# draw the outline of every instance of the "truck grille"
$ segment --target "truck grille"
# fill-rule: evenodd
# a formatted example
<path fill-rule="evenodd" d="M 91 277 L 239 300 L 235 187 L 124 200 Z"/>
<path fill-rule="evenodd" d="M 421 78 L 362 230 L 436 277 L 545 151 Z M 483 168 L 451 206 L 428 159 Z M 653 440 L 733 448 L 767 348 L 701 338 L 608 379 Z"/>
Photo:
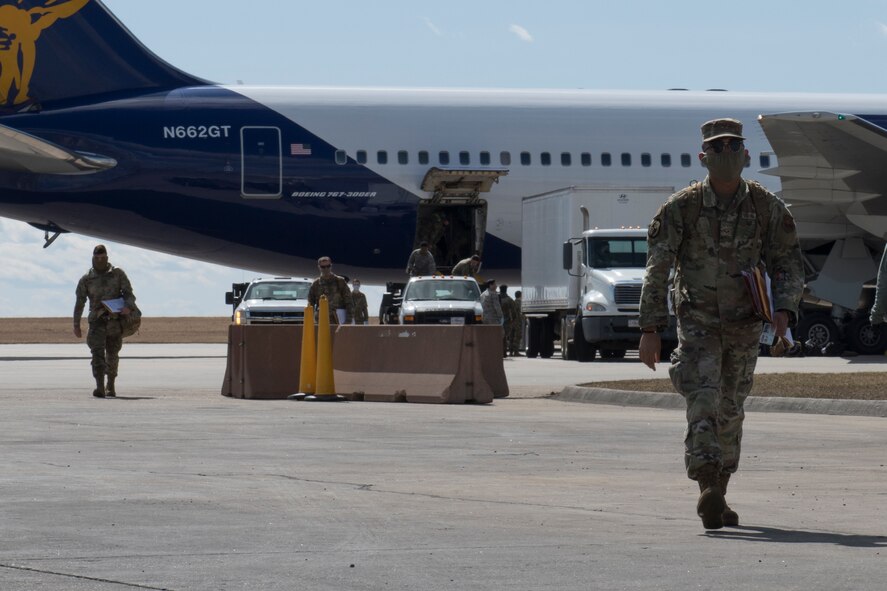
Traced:
<path fill-rule="evenodd" d="M 257 324 L 303 324 L 304 320 L 304 311 L 250 311 L 248 317 L 250 323 Z"/>
<path fill-rule="evenodd" d="M 636 306 L 640 304 L 642 285 L 640 284 L 616 284 L 614 294 L 616 306 L 628 305 L 632 305 Z"/>
<path fill-rule="evenodd" d="M 473 312 L 455 311 L 436 311 L 432 312 L 420 312 L 416 314 L 416 324 L 452 324 L 452 318 L 460 318 L 464 319 L 465 324 L 474 324 L 474 316 Z"/>

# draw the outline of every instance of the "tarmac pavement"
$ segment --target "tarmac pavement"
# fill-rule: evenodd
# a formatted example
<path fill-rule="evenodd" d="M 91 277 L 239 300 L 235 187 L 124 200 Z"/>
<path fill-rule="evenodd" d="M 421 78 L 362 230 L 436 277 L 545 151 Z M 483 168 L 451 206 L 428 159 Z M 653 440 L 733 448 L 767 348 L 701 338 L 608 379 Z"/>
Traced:
<path fill-rule="evenodd" d="M 67 345 L 0 346 L 0 586 L 2 590 L 69 590 L 168 589 L 172 590 L 381 589 L 427 590 L 748 589 L 882 589 L 887 571 L 887 475 L 885 418 L 754 412 L 746 420 L 742 466 L 730 486 L 729 503 L 739 514 L 742 527 L 706 532 L 695 514 L 696 486 L 682 474 L 683 410 L 563 402 L 546 396 L 576 383 L 655 375 L 637 362 L 581 364 L 556 360 L 508 359 L 505 364 L 513 396 L 487 405 L 427 405 L 349 402 L 332 404 L 228 399 L 219 395 L 224 369 L 225 345 L 125 345 L 116 399 L 93 399 L 87 348 Z M 759 371 L 797 371 L 792 364 L 821 371 L 883 371 L 884 358 L 761 360 Z"/>

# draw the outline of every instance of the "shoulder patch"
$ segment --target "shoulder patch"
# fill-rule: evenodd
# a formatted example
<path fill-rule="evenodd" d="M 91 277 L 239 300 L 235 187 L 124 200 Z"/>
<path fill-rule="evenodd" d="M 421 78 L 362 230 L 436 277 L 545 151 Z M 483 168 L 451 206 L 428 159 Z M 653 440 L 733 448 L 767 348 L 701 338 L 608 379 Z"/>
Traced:
<path fill-rule="evenodd" d="M 648 229 L 648 237 L 651 239 L 656 238 L 659 233 L 661 229 L 661 222 L 659 216 L 656 216 L 652 221 Z"/>

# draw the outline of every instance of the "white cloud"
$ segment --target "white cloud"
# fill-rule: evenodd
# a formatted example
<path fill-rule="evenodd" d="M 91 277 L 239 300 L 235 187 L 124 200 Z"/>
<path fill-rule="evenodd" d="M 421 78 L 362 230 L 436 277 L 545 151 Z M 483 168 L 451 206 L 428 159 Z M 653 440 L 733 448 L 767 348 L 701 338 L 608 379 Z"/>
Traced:
<path fill-rule="evenodd" d="M 534 41 L 533 36 L 529 33 L 527 29 L 517 24 L 513 24 L 509 26 L 509 31 L 518 37 L 522 41 L 530 43 Z"/>
<path fill-rule="evenodd" d="M 444 35 L 442 31 L 427 17 L 423 17 L 422 19 L 426 26 L 431 30 L 433 34 L 439 37 L 443 37 Z"/>
<path fill-rule="evenodd" d="M 887 36 L 887 24 L 885 24 L 881 22 L 876 22 L 879 31 L 882 35 Z"/>

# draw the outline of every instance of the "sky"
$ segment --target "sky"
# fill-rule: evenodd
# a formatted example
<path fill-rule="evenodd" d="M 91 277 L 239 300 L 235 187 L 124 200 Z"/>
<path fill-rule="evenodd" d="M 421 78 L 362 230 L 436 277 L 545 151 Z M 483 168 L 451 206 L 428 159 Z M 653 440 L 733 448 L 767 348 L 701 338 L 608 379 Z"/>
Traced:
<path fill-rule="evenodd" d="M 887 79 L 878 66 L 887 52 L 887 0 L 820 1 L 754 0 L 735 2 L 636 0 L 550 0 L 546 2 L 518 0 L 382 0 L 378 2 L 275 0 L 105 0 L 105 4 L 149 49 L 184 71 L 219 83 L 346 86 L 629 89 L 654 90 L 673 88 L 787 92 L 887 93 Z M 44 250 L 43 233 L 20 222 L 0 219 L 0 313 L 4 316 L 70 316 L 77 279 L 89 268 L 94 238 L 65 234 Z M 230 315 L 223 296 L 233 282 L 250 281 L 258 273 L 207 264 L 107 242 L 110 259 L 129 274 L 144 313 L 154 316 Z M 377 308 L 382 289 L 367 285 L 371 315 Z"/>

